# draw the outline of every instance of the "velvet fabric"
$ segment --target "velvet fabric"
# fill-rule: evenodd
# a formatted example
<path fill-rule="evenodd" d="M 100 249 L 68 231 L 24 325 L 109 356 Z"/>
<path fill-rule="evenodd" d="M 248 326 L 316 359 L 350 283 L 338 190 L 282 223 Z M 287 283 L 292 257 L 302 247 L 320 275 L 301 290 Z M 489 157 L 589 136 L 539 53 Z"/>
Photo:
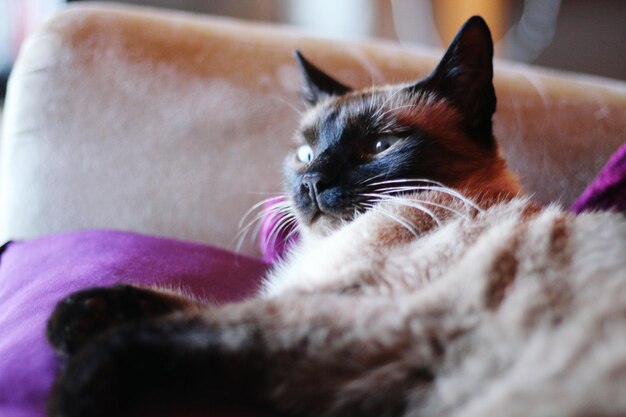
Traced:
<path fill-rule="evenodd" d="M 276 197 L 266 202 L 263 206 L 263 215 L 258 237 L 259 247 L 262 254 L 263 260 L 269 264 L 273 264 L 283 258 L 289 250 L 299 240 L 299 235 L 293 222 L 283 220 L 285 215 L 280 209 L 280 204 L 285 201 L 285 197 Z"/>
<path fill-rule="evenodd" d="M 608 210 L 626 213 L 626 143 L 624 143 L 612 156 L 594 180 L 572 206 L 572 210 L 577 213 L 593 210 Z"/>
<path fill-rule="evenodd" d="M 183 288 L 216 303 L 239 301 L 256 293 L 260 279 L 267 267 L 264 262 L 204 245 L 123 232 L 109 231 L 85 231 L 50 236 L 30 241 L 9 243 L 5 245 L 0 261 L 0 417 L 43 417 L 46 397 L 59 364 L 45 338 L 45 324 L 55 304 L 68 294 L 86 287 L 111 285 L 122 282 L 149 285 L 156 284 Z M 223 411 L 219 416 L 251 416 L 256 414 Z"/>

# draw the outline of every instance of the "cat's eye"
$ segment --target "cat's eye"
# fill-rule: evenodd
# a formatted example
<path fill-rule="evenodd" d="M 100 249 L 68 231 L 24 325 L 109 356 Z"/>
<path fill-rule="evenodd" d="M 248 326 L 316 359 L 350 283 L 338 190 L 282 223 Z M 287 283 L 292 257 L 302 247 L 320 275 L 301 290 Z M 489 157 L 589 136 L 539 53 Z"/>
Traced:
<path fill-rule="evenodd" d="M 397 136 L 390 135 L 374 138 L 370 146 L 369 153 L 374 155 L 379 154 L 385 151 L 390 148 L 401 139 Z"/>
<path fill-rule="evenodd" d="M 313 157 L 313 151 L 312 149 L 309 145 L 306 144 L 299 146 L 296 152 L 296 156 L 297 160 L 303 163 L 308 163 L 312 161 Z"/>

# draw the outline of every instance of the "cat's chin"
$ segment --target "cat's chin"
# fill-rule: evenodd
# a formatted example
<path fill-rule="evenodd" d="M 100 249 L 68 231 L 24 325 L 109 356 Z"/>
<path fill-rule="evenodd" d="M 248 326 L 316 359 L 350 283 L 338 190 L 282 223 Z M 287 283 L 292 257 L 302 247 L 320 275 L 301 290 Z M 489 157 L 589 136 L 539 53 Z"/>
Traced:
<path fill-rule="evenodd" d="M 305 226 L 306 231 L 310 234 L 314 236 L 320 237 L 324 237 L 329 235 L 343 226 L 347 222 L 339 217 L 323 214 L 319 214 L 312 219 L 312 221 L 308 222 Z"/>

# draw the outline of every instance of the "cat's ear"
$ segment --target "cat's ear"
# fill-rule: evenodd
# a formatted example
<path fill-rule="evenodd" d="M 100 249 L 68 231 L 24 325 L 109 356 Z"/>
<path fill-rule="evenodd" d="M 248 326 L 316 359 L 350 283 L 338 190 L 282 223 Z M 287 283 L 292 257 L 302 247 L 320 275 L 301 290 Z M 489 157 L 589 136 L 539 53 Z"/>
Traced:
<path fill-rule="evenodd" d="M 350 87 L 346 86 L 328 75 L 308 61 L 297 49 L 294 53 L 295 58 L 300 68 L 303 80 L 304 98 L 307 103 L 314 104 L 324 98 L 331 96 L 336 96 L 344 94 L 352 90 Z"/>
<path fill-rule="evenodd" d="M 472 16 L 461 28 L 451 43 L 439 64 L 434 71 L 424 82 L 426 89 L 432 89 L 446 97 L 464 114 L 467 132 L 472 136 L 485 141 L 489 144 L 493 142 L 492 129 L 492 119 L 496 106 L 496 98 L 493 83 L 493 43 L 490 31 L 482 17 Z"/>

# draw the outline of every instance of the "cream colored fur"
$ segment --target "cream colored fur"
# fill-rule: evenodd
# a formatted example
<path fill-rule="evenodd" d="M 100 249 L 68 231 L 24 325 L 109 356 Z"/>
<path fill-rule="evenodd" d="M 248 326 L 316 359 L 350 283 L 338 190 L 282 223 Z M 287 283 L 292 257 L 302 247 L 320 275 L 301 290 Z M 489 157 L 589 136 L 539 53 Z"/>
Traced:
<path fill-rule="evenodd" d="M 432 193 L 403 198 L 385 209 L 414 223 L 431 225 L 409 233 L 403 226 L 379 212 L 371 210 L 327 238 L 310 237 L 265 281 L 264 298 L 293 310 L 291 314 L 301 320 L 299 334 L 316 334 L 322 328 L 341 334 L 312 344 L 311 349 L 327 350 L 331 356 L 335 345 L 345 338 L 362 343 L 360 354 L 367 355 L 369 342 L 389 347 L 383 355 L 387 371 L 370 381 L 375 368 L 363 371 L 360 382 L 373 394 L 389 381 L 405 378 L 407 371 L 424 362 L 434 370 L 432 384 L 417 384 L 402 391 L 407 416 L 613 416 L 626 415 L 626 219 L 620 214 L 594 213 L 575 216 L 553 206 L 540 210 L 523 197 L 504 201 L 480 211 L 472 209 L 470 216 L 460 216 L 443 209 L 435 211 L 445 224 L 435 228 L 424 213 L 404 205 L 414 199 L 442 201 L 462 213 L 466 207 L 458 200 Z M 338 385 L 336 403 L 329 403 L 323 415 L 339 415 L 346 387 Z M 303 294 L 309 297 L 330 296 L 317 300 L 319 313 L 306 312 Z M 327 361 L 340 363 L 351 359 L 328 356 Z M 331 364 L 318 371 L 333 374 Z M 332 300 L 332 294 L 342 294 L 343 301 Z M 283 337 L 298 338 L 295 333 Z"/>

